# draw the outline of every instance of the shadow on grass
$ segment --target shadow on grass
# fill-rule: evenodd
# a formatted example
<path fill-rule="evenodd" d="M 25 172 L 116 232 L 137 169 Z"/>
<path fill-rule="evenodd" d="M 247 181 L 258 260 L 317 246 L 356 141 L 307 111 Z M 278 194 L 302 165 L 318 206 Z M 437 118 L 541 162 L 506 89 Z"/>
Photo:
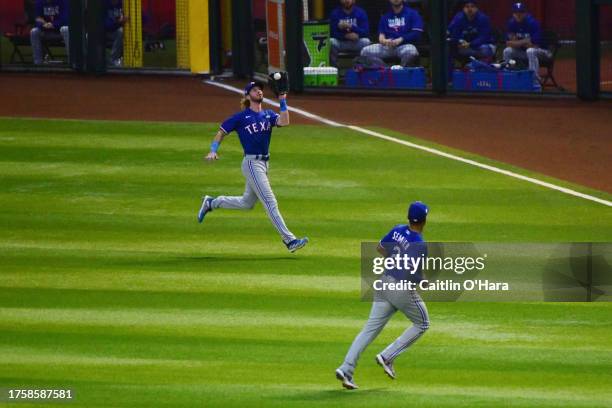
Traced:
<path fill-rule="evenodd" d="M 225 261 L 223 262 L 232 261 L 280 261 L 293 260 L 291 261 L 299 260 L 299 258 L 295 256 L 277 256 L 261 257 L 251 256 L 253 257 L 245 256 L 236 256 L 223 255 L 219 256 L 199 256 L 179 258 L 173 258 L 177 261 L 183 260 L 186 261 L 197 261 L 216 262 Z"/>
<path fill-rule="evenodd" d="M 389 390 L 386 388 L 376 388 L 357 390 L 348 390 L 340 388 L 332 390 L 315 390 L 306 392 L 294 393 L 281 397 L 278 399 L 296 401 L 334 401 L 338 402 L 349 401 L 356 399 L 361 399 L 365 396 L 378 396 L 387 394 Z"/>
<path fill-rule="evenodd" d="M 280 256 L 267 256 L 263 257 L 251 256 L 243 256 L 221 255 L 215 256 L 212 255 L 208 256 L 197 256 L 169 257 L 150 259 L 139 258 L 133 259 L 118 259 L 111 262 L 113 265 L 127 267 L 133 266 L 165 269 L 169 267 L 176 268 L 184 268 L 203 267 L 210 264 L 231 263 L 264 263 L 277 264 L 288 261 L 294 262 L 302 259 L 295 256 L 284 255 Z"/>

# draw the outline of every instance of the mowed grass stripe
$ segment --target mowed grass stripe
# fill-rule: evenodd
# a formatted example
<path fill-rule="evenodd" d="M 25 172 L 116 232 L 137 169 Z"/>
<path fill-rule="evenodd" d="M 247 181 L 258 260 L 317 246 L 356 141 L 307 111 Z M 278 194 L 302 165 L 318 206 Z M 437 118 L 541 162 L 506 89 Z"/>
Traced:
<path fill-rule="evenodd" d="M 370 304 L 359 301 L 359 244 L 377 240 L 393 225 L 403 221 L 407 203 L 419 198 L 432 207 L 427 240 L 522 241 L 612 241 L 612 214 L 606 208 L 427 154 L 391 146 L 385 141 L 356 137 L 350 130 L 298 125 L 275 131 L 269 173 L 283 214 L 294 232 L 311 236 L 312 244 L 296 255 L 288 255 L 260 205 L 250 212 L 213 211 L 202 226 L 194 220 L 201 194 L 241 194 L 244 186 L 239 167 L 242 152 L 235 137 L 228 137 L 222 147 L 222 159 L 210 166 L 201 160 L 217 124 L 191 124 L 26 120 L 0 119 L 0 320 L 0 386 L 74 385 L 79 396 L 74 406 L 368 406 L 607 406 L 610 398 L 612 364 L 610 304 L 430 303 L 432 329 L 397 363 L 398 381 L 387 381 L 372 357 L 410 324 L 398 314 L 364 355 L 355 378 L 363 390 L 352 394 L 341 391 L 332 374 L 368 314 Z"/>
<path fill-rule="evenodd" d="M 23 308 L 13 307 L 0 309 L 3 315 L 3 324 L 7 327 L 30 327 L 34 328 L 47 326 L 64 327 L 125 327 L 144 334 L 150 329 L 174 328 L 180 330 L 187 328 L 191 330 L 192 335 L 207 336 L 217 332 L 219 327 L 230 327 L 247 335 L 250 329 L 272 329 L 303 328 L 307 330 L 328 330 L 329 334 L 347 331 L 358 331 L 362 324 L 363 319 L 359 316 L 346 317 L 297 314 L 290 310 L 285 311 L 271 310 L 251 310 L 219 308 L 203 308 L 190 310 L 141 308 L 137 310 L 81 308 Z M 452 338 L 454 342 L 475 341 L 482 345 L 524 345 L 528 347 L 547 345 L 559 348 L 566 347 L 576 347 L 582 350 L 601 351 L 601 361 L 608 365 L 612 363 L 612 348 L 606 338 L 610 325 L 594 325 L 581 328 L 579 332 L 568 333 L 567 326 L 523 324 L 518 323 L 503 325 L 498 322 L 473 319 L 467 322 L 451 322 L 443 320 L 437 321 L 432 327 L 435 337 L 429 340 L 429 344 L 440 345 Z M 399 316 L 389 323 L 390 330 L 399 334 L 396 330 L 406 327 L 407 323 L 403 317 Z M 588 344 L 582 341 L 587 334 L 591 340 Z M 323 341 L 327 336 L 312 338 Z"/>

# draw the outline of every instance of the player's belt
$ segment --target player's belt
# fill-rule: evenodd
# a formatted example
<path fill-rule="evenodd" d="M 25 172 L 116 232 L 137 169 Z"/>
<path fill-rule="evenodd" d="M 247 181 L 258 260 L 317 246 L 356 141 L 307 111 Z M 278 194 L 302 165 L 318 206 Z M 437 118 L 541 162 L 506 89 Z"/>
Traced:
<path fill-rule="evenodd" d="M 247 159 L 252 160 L 257 160 L 268 161 L 270 157 L 269 153 L 265 155 L 261 154 L 253 155 L 246 154 L 243 156 Z"/>

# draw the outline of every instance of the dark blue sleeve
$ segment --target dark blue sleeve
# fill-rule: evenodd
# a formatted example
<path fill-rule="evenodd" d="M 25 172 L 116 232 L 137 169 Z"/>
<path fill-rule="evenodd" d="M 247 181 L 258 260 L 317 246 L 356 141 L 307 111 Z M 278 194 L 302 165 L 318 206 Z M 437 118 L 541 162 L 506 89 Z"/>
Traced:
<path fill-rule="evenodd" d="M 381 33 L 386 35 L 387 31 L 387 27 L 386 20 L 387 20 L 385 15 L 383 15 L 380 20 L 379 22 L 378 29 L 378 33 L 381 34 Z"/>
<path fill-rule="evenodd" d="M 227 134 L 228 134 L 235 130 L 238 124 L 240 116 L 240 113 L 237 113 L 224 121 L 221 125 L 220 128 Z"/>
<path fill-rule="evenodd" d="M 69 19 L 68 8 L 69 7 L 68 0 L 60 0 L 59 4 L 60 8 L 60 12 L 59 17 L 58 19 L 54 21 L 53 26 L 54 24 L 54 28 L 58 29 L 63 26 L 67 26 L 68 24 Z"/>
<path fill-rule="evenodd" d="M 512 18 L 508 20 L 507 25 L 506 36 L 506 40 L 510 40 L 510 36 L 513 34 L 516 34 L 516 30 L 513 17 Z"/>
<path fill-rule="evenodd" d="M 104 6 L 105 14 L 105 19 L 104 24 L 106 32 L 107 31 L 114 31 L 115 20 L 114 19 L 109 12 L 111 8 L 111 3 L 107 0 L 105 0 L 105 8 Z"/>
<path fill-rule="evenodd" d="M 356 13 L 357 25 L 352 26 L 352 31 L 358 34 L 360 38 L 365 37 L 369 37 L 369 22 L 368 17 L 364 10 L 359 8 L 360 9 L 356 9 Z"/>
<path fill-rule="evenodd" d="M 410 14 L 409 22 L 410 22 L 407 32 L 402 35 L 404 43 L 413 43 L 417 42 L 420 38 L 423 32 L 423 20 L 418 12 L 412 11 Z"/>
<path fill-rule="evenodd" d="M 36 19 L 40 17 L 43 17 L 43 0 L 36 0 L 35 7 L 35 11 Z M 42 26 L 42 25 L 39 21 L 35 21 L 35 25 L 39 28 L 43 27 Z"/>
<path fill-rule="evenodd" d="M 532 44 L 533 44 L 541 48 L 543 48 L 541 31 L 540 26 L 537 20 L 533 19 L 531 22 L 530 27 L 530 35 Z"/>
<path fill-rule="evenodd" d="M 338 12 L 340 10 L 336 9 L 335 9 L 331 12 L 330 17 L 330 27 L 331 37 L 339 40 L 343 40 L 344 38 L 344 33 L 339 30 L 338 25 L 338 24 L 340 20 Z"/>
<path fill-rule="evenodd" d="M 484 44 L 491 42 L 491 26 L 488 18 L 484 15 L 479 18 L 477 26 L 478 26 L 478 35 L 475 39 L 470 42 L 470 48 L 477 48 Z"/>
<path fill-rule="evenodd" d="M 460 14 L 455 15 L 448 27 L 449 37 L 453 40 L 459 40 L 461 37 L 461 33 L 463 29 L 461 22 L 462 18 L 462 13 L 458 13 Z"/>

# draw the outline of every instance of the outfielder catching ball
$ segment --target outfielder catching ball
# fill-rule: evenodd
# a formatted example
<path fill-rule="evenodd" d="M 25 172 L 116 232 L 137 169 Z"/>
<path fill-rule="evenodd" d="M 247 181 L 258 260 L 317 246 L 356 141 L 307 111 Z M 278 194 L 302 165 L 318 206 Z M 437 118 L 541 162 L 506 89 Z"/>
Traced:
<path fill-rule="evenodd" d="M 392 343 L 376 356 L 375 361 L 391 379 L 395 379 L 395 372 L 393 368 L 393 361 L 417 340 L 418 340 L 429 327 L 428 311 L 417 290 L 386 290 L 375 295 L 369 318 L 363 329 L 354 340 L 347 354 L 343 363 L 335 372 L 337 379 L 342 382 L 343 387 L 349 389 L 358 389 L 352 378 L 360 355 L 382 330 L 386 324 L 399 309 L 412 321 L 413 325 L 407 329 Z M 428 212 L 428 207 L 423 203 L 418 201 L 411 204 L 408 211 L 408 217 L 409 225 L 397 225 L 386 235 L 381 240 L 378 247 L 378 252 L 385 257 L 409 255 L 412 259 L 426 256 L 427 252 L 422 235 Z M 423 280 L 422 270 L 412 271 L 410 277 L 404 270 L 386 269 L 382 281 L 393 285 L 404 280 L 409 280 L 417 283 Z"/>
<path fill-rule="evenodd" d="M 226 119 L 221 125 L 211 144 L 210 152 L 206 155 L 206 160 L 211 161 L 217 160 L 219 147 L 225 136 L 233 131 L 237 132 L 244 151 L 244 157 L 242 163 L 242 172 L 246 180 L 245 190 L 242 196 L 222 196 L 216 197 L 204 196 L 198 215 L 198 222 L 202 222 L 207 213 L 219 208 L 251 210 L 259 199 L 263 203 L 269 218 L 280 235 L 288 250 L 293 252 L 305 246 L 309 242 L 307 237 L 299 239 L 288 229 L 279 211 L 277 201 L 268 180 L 269 148 L 273 126 L 288 126 L 290 122 L 286 98 L 285 89 L 281 89 L 279 97 L 280 105 L 280 115 L 272 110 L 264 110 L 262 106 L 264 85 L 260 82 L 251 82 L 245 88 L 244 97 L 241 102 L 243 110 Z M 278 78 L 275 73 L 272 79 Z"/>

